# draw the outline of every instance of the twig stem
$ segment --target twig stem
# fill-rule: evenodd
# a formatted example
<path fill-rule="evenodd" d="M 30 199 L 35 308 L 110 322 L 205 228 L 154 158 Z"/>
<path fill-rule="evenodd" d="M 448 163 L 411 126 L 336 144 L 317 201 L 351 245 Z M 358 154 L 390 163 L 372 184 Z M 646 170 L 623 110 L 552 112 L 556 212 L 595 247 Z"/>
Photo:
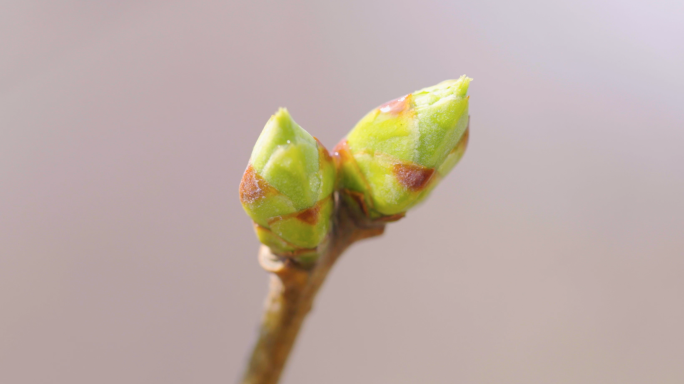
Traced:
<path fill-rule="evenodd" d="M 364 220 L 338 198 L 336 204 L 333 227 L 329 244 L 312 266 L 306 267 L 299 265 L 292 259 L 275 255 L 265 245 L 260 248 L 259 259 L 262 267 L 271 273 L 269 293 L 267 297 L 258 340 L 254 348 L 241 384 L 277 384 L 304 319 L 312 307 L 313 301 L 318 291 L 338 257 L 353 243 L 362 239 L 381 235 L 384 230 L 384 222 Z"/>

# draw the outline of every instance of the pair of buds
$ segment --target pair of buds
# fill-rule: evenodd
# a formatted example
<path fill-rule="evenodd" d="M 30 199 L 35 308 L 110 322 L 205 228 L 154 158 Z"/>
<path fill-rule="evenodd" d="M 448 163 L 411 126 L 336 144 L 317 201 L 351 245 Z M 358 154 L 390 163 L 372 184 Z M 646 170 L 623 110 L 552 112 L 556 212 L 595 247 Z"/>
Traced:
<path fill-rule="evenodd" d="M 384 104 L 367 114 L 335 148 L 332 156 L 324 146 L 296 123 L 286 109 L 281 109 L 269 119 L 256 143 L 240 186 L 240 198 L 245 211 L 253 219 L 259 240 L 270 248 L 273 253 L 306 261 L 315 260 L 331 229 L 334 210 L 333 193 L 337 189 L 341 197 L 369 219 L 389 221 L 403 216 L 406 211 L 424 200 L 439 182 L 460 160 L 466 149 L 468 138 L 468 88 L 471 78 L 463 76 L 412 93 Z"/>

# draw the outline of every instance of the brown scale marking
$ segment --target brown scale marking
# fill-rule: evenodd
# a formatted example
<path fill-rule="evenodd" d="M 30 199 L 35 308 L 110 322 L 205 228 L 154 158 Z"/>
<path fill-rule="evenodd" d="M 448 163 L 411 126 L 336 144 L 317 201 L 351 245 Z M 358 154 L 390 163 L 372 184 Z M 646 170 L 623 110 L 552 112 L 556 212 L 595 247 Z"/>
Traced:
<path fill-rule="evenodd" d="M 398 163 L 393 165 L 392 170 L 399 182 L 408 188 L 415 191 L 420 190 L 425 188 L 435 171 L 433 168 L 427 168 L 416 164 Z"/>
<path fill-rule="evenodd" d="M 324 161 L 328 161 L 328 162 L 332 160 L 332 158 L 329 152 L 326 148 L 321 142 L 318 138 L 314 137 L 319 146 L 319 153 L 323 155 L 323 158 L 322 156 L 321 161 L 326 160 Z"/>
<path fill-rule="evenodd" d="M 360 171 L 356 163 L 356 161 L 350 151 L 347 140 L 343 139 L 334 147 L 332 152 L 336 167 L 338 171 L 338 176 L 341 176 L 339 172 L 341 168 L 343 163 L 347 164 L 351 164 L 359 173 Z"/>
<path fill-rule="evenodd" d="M 405 212 L 391 215 L 387 215 L 379 217 L 377 220 L 384 222 L 394 222 L 399 220 L 405 217 L 406 213 Z"/>
<path fill-rule="evenodd" d="M 269 195 L 272 195 L 278 193 L 267 181 L 257 174 L 252 165 L 249 165 L 244 174 L 240 184 L 239 190 L 240 200 L 244 203 L 252 203 Z"/>
<path fill-rule="evenodd" d="M 348 145 L 347 140 L 343 139 L 333 148 L 333 154 L 335 161 L 339 168 L 340 163 L 343 161 L 349 161 L 352 156 L 349 149 Z"/>
<path fill-rule="evenodd" d="M 273 217 L 274 218 L 269 219 L 268 224 L 271 225 L 276 222 L 294 217 L 306 223 L 313 225 L 317 223 L 319 216 L 318 214 L 323 205 L 327 203 L 328 200 L 332 199 L 332 194 L 317 202 L 313 207 L 300 211 L 285 215 Z"/>
<path fill-rule="evenodd" d="M 362 193 L 348 189 L 344 189 L 340 191 L 340 192 L 350 197 L 362 211 L 365 216 L 369 216 L 370 214 L 369 210 L 366 204 L 364 195 Z"/>
<path fill-rule="evenodd" d="M 380 112 L 384 113 L 388 113 L 396 115 L 408 110 L 410 108 L 410 104 L 411 94 L 409 94 L 402 97 L 393 100 L 383 104 L 377 108 Z"/>
<path fill-rule="evenodd" d="M 313 207 L 300 212 L 296 216 L 297 219 L 301 221 L 310 225 L 314 225 L 318 222 L 319 216 L 318 214 L 321 208 L 322 207 L 318 204 Z"/>

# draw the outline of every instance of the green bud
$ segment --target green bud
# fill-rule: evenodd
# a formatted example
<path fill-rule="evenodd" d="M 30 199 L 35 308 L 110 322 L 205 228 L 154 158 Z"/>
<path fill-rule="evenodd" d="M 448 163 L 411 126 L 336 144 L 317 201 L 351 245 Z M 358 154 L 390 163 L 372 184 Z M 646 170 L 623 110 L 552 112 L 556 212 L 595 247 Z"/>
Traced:
<path fill-rule="evenodd" d="M 301 258 L 314 257 L 318 248 L 325 240 L 331 228 L 331 218 L 333 211 L 333 202 L 332 195 L 335 177 L 335 169 L 333 161 L 325 147 L 295 122 L 286 109 L 281 109 L 269 119 L 255 145 L 247 168 L 240 184 L 240 199 L 246 212 L 254 221 L 258 238 L 276 254 Z"/>
<path fill-rule="evenodd" d="M 425 199 L 429 193 L 437 184 L 456 164 L 464 154 L 467 144 L 469 119 L 467 90 L 471 79 L 464 75 L 456 80 L 447 80 L 437 85 L 420 90 L 384 104 L 367 114 L 334 150 L 338 167 L 339 178 L 338 183 L 343 196 L 358 203 L 369 217 L 388 219 L 401 216 L 409 209 Z"/>

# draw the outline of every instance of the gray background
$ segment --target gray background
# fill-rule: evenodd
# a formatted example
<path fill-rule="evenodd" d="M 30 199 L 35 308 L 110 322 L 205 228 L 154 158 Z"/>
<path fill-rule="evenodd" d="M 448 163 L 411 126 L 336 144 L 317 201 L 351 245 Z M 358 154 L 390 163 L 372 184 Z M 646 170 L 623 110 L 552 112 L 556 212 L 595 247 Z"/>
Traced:
<path fill-rule="evenodd" d="M 237 380 L 255 334 L 268 279 L 255 260 L 258 244 L 238 200 L 238 184 L 256 138 L 271 113 L 286 105 L 299 123 L 331 148 L 365 113 L 386 100 L 464 73 L 474 78 L 471 89 L 471 141 L 467 156 L 426 203 L 389 228 L 384 238 L 358 244 L 341 260 L 323 289 L 285 373 L 283 383 L 684 383 L 684 107 L 684 3 L 659 1 L 452 2 L 350 1 L 247 2 L 219 1 L 2 1 L 0 5 L 0 383 L 228 383 Z"/>

